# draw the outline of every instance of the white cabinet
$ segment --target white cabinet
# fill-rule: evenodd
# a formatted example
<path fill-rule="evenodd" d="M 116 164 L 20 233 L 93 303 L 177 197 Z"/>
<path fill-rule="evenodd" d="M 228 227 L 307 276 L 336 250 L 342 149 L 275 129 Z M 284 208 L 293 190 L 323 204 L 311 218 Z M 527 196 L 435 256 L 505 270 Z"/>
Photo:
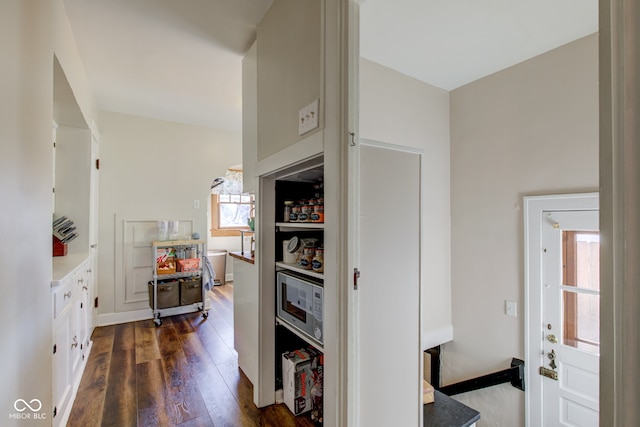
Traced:
<path fill-rule="evenodd" d="M 77 372 L 80 365 L 86 360 L 88 353 L 87 353 L 90 341 L 89 333 L 90 329 L 88 300 L 89 288 L 91 281 L 91 263 L 89 261 L 78 268 L 73 277 L 74 292 L 73 305 L 73 312 L 71 343 L 72 353 L 71 357 L 72 367 L 72 372 Z"/>
<path fill-rule="evenodd" d="M 234 259 L 234 324 L 234 347 L 238 355 L 238 362 L 239 366 L 253 384 L 257 384 L 258 366 L 258 353 L 255 349 L 259 346 L 258 327 L 258 271 L 256 265 L 243 260 Z"/>
<path fill-rule="evenodd" d="M 97 218 L 98 206 L 98 173 L 99 134 L 95 123 L 87 124 L 84 115 L 73 99 L 72 92 L 62 68 L 56 59 L 54 63 L 54 87 L 53 110 L 55 122 L 53 132 L 53 195 L 53 218 L 66 217 L 73 221 L 77 238 L 68 243 L 66 255 L 52 257 L 52 283 L 51 281 L 53 346 L 51 360 L 52 365 L 53 411 L 51 422 L 54 426 L 66 425 L 91 347 L 91 337 L 96 311 L 93 305 L 95 268 L 97 264 L 98 224 Z"/>
<path fill-rule="evenodd" d="M 54 259 L 54 278 L 52 282 L 53 328 L 53 396 L 54 412 L 53 425 L 57 426 L 66 424 L 82 375 L 91 347 L 91 342 L 90 338 L 93 328 L 89 296 L 92 291 L 93 283 L 93 258 L 89 255 L 74 254 Z"/>
<path fill-rule="evenodd" d="M 53 393 L 54 415 L 54 423 L 60 419 L 60 411 L 67 407 L 70 399 L 72 386 L 72 374 L 71 376 L 72 357 L 71 338 L 73 333 L 72 329 L 73 305 L 72 301 L 73 295 L 73 276 L 68 276 L 53 293 L 54 314 L 53 325 Z"/>

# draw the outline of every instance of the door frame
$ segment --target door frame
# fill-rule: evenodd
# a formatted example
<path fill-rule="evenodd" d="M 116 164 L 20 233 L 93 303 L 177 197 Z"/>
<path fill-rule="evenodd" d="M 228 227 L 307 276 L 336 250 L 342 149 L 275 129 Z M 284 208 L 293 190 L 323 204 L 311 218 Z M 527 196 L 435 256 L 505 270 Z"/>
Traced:
<path fill-rule="evenodd" d="M 566 211 L 599 210 L 599 196 L 598 192 L 586 193 L 564 194 L 538 196 L 527 196 L 523 197 L 524 215 L 524 334 L 525 355 L 527 362 L 527 367 L 525 371 L 525 382 L 527 386 L 525 392 L 525 426 L 542 426 L 541 411 L 537 409 L 542 406 L 542 388 L 538 373 L 539 363 L 542 353 L 542 341 L 539 336 L 543 324 L 541 315 L 542 301 L 541 277 L 542 259 L 542 225 L 543 213 L 549 211 Z"/>

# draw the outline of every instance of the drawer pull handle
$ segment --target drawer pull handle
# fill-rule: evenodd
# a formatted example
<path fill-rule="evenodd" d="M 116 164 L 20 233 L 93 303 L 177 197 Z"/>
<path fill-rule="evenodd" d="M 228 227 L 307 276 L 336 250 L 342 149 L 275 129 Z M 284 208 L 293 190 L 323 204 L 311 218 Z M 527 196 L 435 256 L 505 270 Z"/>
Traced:
<path fill-rule="evenodd" d="M 71 345 L 72 348 L 76 348 L 78 345 L 78 343 L 77 336 L 74 336 L 73 339 L 73 343 Z"/>
<path fill-rule="evenodd" d="M 64 296 L 64 299 L 71 298 L 72 293 L 70 292 L 72 291 L 67 291 L 69 292 L 65 292 L 63 296 Z"/>
<path fill-rule="evenodd" d="M 88 288 L 86 285 L 82 287 L 83 292 L 84 291 L 88 290 Z"/>

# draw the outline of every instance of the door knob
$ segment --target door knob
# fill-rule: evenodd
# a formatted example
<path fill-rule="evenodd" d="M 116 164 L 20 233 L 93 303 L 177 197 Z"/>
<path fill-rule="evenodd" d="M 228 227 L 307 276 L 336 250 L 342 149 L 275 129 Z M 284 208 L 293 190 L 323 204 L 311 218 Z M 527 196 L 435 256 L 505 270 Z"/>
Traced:
<path fill-rule="evenodd" d="M 550 342 L 555 344 L 558 343 L 557 337 L 553 334 L 549 334 L 548 336 L 547 334 L 547 340 Z"/>

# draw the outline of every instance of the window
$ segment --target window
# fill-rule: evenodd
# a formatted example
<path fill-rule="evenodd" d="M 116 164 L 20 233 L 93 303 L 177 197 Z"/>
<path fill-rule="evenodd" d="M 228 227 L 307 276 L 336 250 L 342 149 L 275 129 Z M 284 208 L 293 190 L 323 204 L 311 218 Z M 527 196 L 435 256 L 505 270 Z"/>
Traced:
<path fill-rule="evenodd" d="M 255 215 L 254 208 L 254 195 L 250 194 L 235 195 L 223 194 L 211 194 L 211 236 L 232 236 L 239 235 L 238 230 L 249 230 L 248 221 L 250 217 Z"/>
<path fill-rule="evenodd" d="M 564 325 L 563 343 L 570 346 L 599 355 L 599 344 L 600 340 L 599 331 L 600 288 L 599 277 L 599 257 L 600 241 L 598 232 L 576 231 L 565 230 L 563 234 L 563 306 Z"/>

